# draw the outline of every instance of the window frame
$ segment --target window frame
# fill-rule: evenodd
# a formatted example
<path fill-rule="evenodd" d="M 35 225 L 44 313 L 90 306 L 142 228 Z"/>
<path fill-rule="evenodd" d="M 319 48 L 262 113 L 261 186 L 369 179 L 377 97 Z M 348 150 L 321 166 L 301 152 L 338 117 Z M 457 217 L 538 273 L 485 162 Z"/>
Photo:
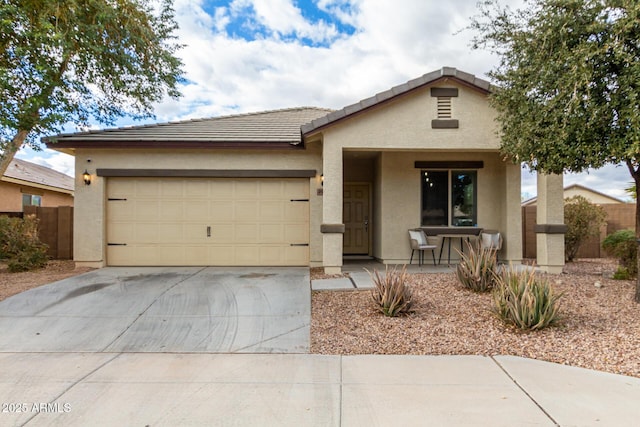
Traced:
<path fill-rule="evenodd" d="M 477 227 L 478 215 L 478 169 L 470 168 L 420 168 L 420 221 L 421 227 L 454 227 L 458 228 L 471 227 Z M 425 173 L 432 172 L 447 172 L 447 192 L 446 211 L 445 215 L 446 219 L 446 224 L 434 225 L 436 224 L 425 224 L 423 213 L 425 209 L 424 202 L 424 197 Z M 470 225 L 454 225 L 454 207 L 453 203 L 454 189 L 453 190 L 454 175 L 467 173 L 473 176 L 473 182 L 469 185 L 473 185 L 473 201 Z"/>

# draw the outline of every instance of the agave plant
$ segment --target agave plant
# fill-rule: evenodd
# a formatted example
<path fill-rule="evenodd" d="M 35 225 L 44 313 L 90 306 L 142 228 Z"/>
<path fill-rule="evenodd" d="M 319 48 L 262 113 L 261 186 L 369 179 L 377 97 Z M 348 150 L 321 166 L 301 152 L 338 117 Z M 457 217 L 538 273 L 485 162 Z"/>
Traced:
<path fill-rule="evenodd" d="M 494 285 L 496 279 L 497 257 L 497 250 L 490 248 L 482 248 L 479 244 L 473 245 L 466 241 L 467 252 L 465 253 L 458 251 L 461 259 L 456 269 L 456 274 L 458 279 L 463 286 L 475 292 L 485 292 L 490 290 Z"/>
<path fill-rule="evenodd" d="M 411 290 L 408 284 L 408 276 L 405 265 L 399 272 L 395 266 L 389 270 L 388 265 L 383 276 L 376 270 L 372 273 L 367 270 L 371 277 L 375 286 L 372 292 L 372 297 L 378 309 L 386 316 L 393 317 L 411 312 L 412 296 Z"/>
<path fill-rule="evenodd" d="M 500 319 L 521 329 L 537 330 L 555 324 L 559 319 L 559 301 L 562 295 L 556 294 L 547 280 L 539 278 L 531 267 L 517 271 L 512 267 L 498 276 L 493 295 L 493 311 Z"/>

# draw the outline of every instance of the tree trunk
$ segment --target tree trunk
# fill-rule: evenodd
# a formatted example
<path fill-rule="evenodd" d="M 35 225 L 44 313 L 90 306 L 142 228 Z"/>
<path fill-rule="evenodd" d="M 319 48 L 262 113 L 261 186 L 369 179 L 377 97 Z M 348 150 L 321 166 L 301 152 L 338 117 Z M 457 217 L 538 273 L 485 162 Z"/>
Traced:
<path fill-rule="evenodd" d="M 19 130 L 16 135 L 4 148 L 2 155 L 0 155 L 0 177 L 4 176 L 5 173 L 17 152 L 21 147 L 25 140 L 29 130 Z"/>
<path fill-rule="evenodd" d="M 635 229 L 636 235 L 636 250 L 638 250 L 640 245 L 640 171 L 635 170 L 632 174 L 635 183 L 636 199 Z M 636 282 L 635 296 L 634 298 L 635 302 L 640 303 L 640 270 L 638 270 Z M 640 268 L 640 255 L 637 258 L 638 267 Z"/>

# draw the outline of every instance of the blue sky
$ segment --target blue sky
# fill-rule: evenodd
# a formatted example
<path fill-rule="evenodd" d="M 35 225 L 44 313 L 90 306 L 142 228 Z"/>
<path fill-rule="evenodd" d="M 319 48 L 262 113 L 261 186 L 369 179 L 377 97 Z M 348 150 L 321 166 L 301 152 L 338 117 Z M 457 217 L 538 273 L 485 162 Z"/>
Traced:
<path fill-rule="evenodd" d="M 160 122 L 302 106 L 340 108 L 444 66 L 452 66 L 483 78 L 498 60 L 486 52 L 470 50 L 471 33 L 463 30 L 476 12 L 476 0 L 435 1 L 427 0 L 173 0 L 179 26 L 179 42 L 186 47 L 179 52 L 185 64 L 187 83 L 182 89 L 183 97 L 177 101 L 168 99 L 156 106 L 156 120 Z M 612 166 L 586 174 L 565 176 L 565 185 L 580 183 L 617 197 L 626 197 L 624 190 L 632 180 L 626 168 Z M 24 149 L 17 156 L 73 175 L 73 157 L 47 150 L 39 152 Z M 524 197 L 535 196 L 535 176 L 523 170 L 522 191 Z M 503 0 L 502 4 L 521 5 L 523 0 Z M 129 119 L 121 119 L 118 126 L 137 124 Z M 75 131 L 71 123 L 68 131 Z"/>

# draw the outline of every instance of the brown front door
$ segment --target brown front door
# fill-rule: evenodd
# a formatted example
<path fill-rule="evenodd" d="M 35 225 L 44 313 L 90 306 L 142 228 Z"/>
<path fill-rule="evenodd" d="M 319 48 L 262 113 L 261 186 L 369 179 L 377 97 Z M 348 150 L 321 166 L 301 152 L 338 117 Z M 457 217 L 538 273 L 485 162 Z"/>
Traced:
<path fill-rule="evenodd" d="M 343 204 L 343 215 L 345 226 L 345 231 L 343 243 L 343 253 L 347 255 L 369 255 L 370 229 L 371 225 L 370 216 L 370 184 L 366 183 L 362 184 L 349 183 L 345 183 L 344 187 Z"/>

